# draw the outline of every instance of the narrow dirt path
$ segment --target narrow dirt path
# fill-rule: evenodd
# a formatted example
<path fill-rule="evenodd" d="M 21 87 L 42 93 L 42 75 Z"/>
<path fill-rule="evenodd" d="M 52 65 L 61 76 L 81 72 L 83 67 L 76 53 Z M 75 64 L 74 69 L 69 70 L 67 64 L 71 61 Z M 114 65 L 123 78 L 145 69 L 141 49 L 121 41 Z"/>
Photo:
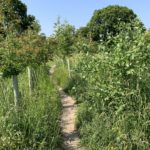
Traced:
<path fill-rule="evenodd" d="M 63 109 L 61 119 L 61 124 L 63 139 L 64 140 L 63 145 L 63 149 L 66 150 L 84 150 L 80 145 L 80 141 L 77 131 L 75 127 L 75 118 L 77 109 L 75 103 L 74 99 L 66 94 L 64 93 L 62 89 L 59 89 L 60 94 L 61 98 L 62 105 Z"/>

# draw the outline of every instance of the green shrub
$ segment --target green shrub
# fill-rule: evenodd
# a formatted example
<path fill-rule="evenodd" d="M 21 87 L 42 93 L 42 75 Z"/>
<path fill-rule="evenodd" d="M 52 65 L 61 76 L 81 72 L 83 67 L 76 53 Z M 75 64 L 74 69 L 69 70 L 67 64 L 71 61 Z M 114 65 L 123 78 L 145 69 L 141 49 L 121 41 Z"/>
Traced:
<path fill-rule="evenodd" d="M 126 26 L 122 32 L 111 40 L 113 40 L 113 45 L 109 47 L 106 46 L 102 48 L 111 48 L 112 49 L 109 53 L 104 50 L 99 54 L 91 55 L 85 55 L 82 60 L 73 72 L 76 77 L 71 92 L 81 104 L 78 114 L 77 123 L 82 139 L 82 143 L 90 150 L 142 150 L 150 150 L 150 129 L 149 131 L 150 123 L 150 116 L 149 109 L 150 99 L 149 101 L 150 93 L 150 61 L 150 45 L 148 41 L 149 33 L 148 31 L 144 33 L 138 27 L 132 28 L 130 26 Z"/>

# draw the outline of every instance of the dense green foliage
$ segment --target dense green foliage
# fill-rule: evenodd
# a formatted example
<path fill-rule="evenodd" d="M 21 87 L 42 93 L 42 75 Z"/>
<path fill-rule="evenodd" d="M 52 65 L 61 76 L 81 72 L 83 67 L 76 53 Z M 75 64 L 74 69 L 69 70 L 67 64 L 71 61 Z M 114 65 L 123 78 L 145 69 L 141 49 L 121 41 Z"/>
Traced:
<path fill-rule="evenodd" d="M 106 44 L 100 45 L 101 53 L 92 55 L 90 54 L 85 55 L 80 61 L 79 65 L 75 68 L 74 75 L 74 84 L 72 88 L 71 92 L 76 98 L 80 105 L 78 113 L 77 122 L 77 126 L 81 134 L 82 142 L 88 149 L 93 150 L 123 150 L 127 149 L 132 150 L 150 150 L 150 106 L 149 108 L 150 100 L 149 101 L 150 93 L 150 47 L 149 38 L 150 34 L 149 31 L 143 32 L 138 23 L 134 23 L 135 27 L 134 28 L 129 25 L 125 25 L 123 31 L 119 34 L 110 41 L 111 43 L 113 39 L 113 44 L 111 47 Z M 111 49 L 109 53 L 104 49 Z"/>
<path fill-rule="evenodd" d="M 73 46 L 75 38 L 75 28 L 73 26 L 66 22 L 62 23 L 61 24 L 59 20 L 58 21 L 55 25 L 54 29 L 55 29 L 54 33 L 48 40 L 49 44 L 49 48 L 50 48 L 52 52 L 53 50 L 53 55 L 58 55 L 56 56 L 64 57 L 72 54 L 74 50 Z"/>
<path fill-rule="evenodd" d="M 39 34 L 40 32 L 40 27 L 33 16 L 27 15 L 27 9 L 25 4 L 24 4 L 19 0 L 8 0 L 4 1 L 2 0 L 0 3 L 0 30 L 2 30 L 1 34 L 0 35 L 0 67 L 0 72 L 3 72 L 3 77 L 8 77 L 12 75 L 17 75 L 27 66 L 35 64 L 39 64 L 46 60 L 47 51 L 46 48 L 46 39 L 43 35 Z"/>
<path fill-rule="evenodd" d="M 28 28 L 31 27 L 32 23 L 36 20 L 35 19 L 33 16 L 29 15 L 27 15 L 27 8 L 25 4 L 24 4 L 19 0 L 1 0 L 0 3 L 0 33 L 1 33 L 6 36 L 8 33 L 14 31 L 20 34 L 22 32 Z"/>
<path fill-rule="evenodd" d="M 0 67 L 1 65 L 0 71 L 3 72 L 3 76 L 6 77 L 8 77 L 12 75 L 17 75 L 27 67 L 25 66 L 41 64 L 42 62 L 46 62 L 47 60 L 47 56 L 48 52 L 46 48 L 46 38 L 36 32 L 37 31 L 32 29 L 28 29 L 28 30 L 18 37 L 17 35 L 13 33 L 8 36 L 8 34 L 6 39 L 1 38 L 0 41 L 0 60 L 1 58 Z"/>
<path fill-rule="evenodd" d="M 0 150 L 15 150 L 26 149 L 31 150 L 44 149 L 55 150 L 60 149 L 61 139 L 59 122 L 61 109 L 60 105 L 59 96 L 55 87 L 53 83 L 49 78 L 48 73 L 48 69 L 45 64 L 48 59 L 47 43 L 46 38 L 44 34 L 40 34 L 40 25 L 36 22 L 34 17 L 27 14 L 27 9 L 25 5 L 19 0 L 1 0 L 0 3 L 0 74 L 1 72 L 0 81 L 0 108 L 1 106 L 0 115 Z M 5 77 L 10 77 L 13 76 L 13 82 L 8 78 L 2 78 Z M 28 65 L 28 78 L 26 69 Z M 16 80 L 18 76 L 19 80 Z"/>
<path fill-rule="evenodd" d="M 118 34 L 121 30 L 119 27 L 121 23 L 129 23 L 131 22 L 137 17 L 132 10 L 126 7 L 124 7 L 115 5 L 113 6 L 109 6 L 105 8 L 98 10 L 95 11 L 91 19 L 87 25 L 87 27 L 81 28 L 80 31 L 84 37 L 87 35 L 89 37 L 93 40 L 96 41 L 107 40 L 107 36 L 109 35 L 114 36 Z M 141 22 L 141 26 L 142 28 L 142 24 Z"/>
<path fill-rule="evenodd" d="M 22 47 L 21 43 L 20 38 L 17 38 L 16 35 L 12 34 L 10 34 L 8 38 L 7 36 L 7 40 L 5 40 L 1 38 L 0 45 L 0 67 L 1 65 L 0 70 L 0 72 L 3 72 L 3 76 L 6 77 L 13 75 L 18 75 L 22 70 L 25 66 L 24 58 L 22 57 L 18 57 L 17 54 L 18 53 L 22 51 Z"/>
<path fill-rule="evenodd" d="M 19 75 L 19 83 L 21 95 L 21 105 L 18 113 L 17 114 L 13 102 L 13 95 L 11 83 L 10 79 L 5 80 L 1 78 L 0 81 L 0 108 L 1 106 L 0 113 L 0 150 L 18 150 L 22 149 L 35 150 L 42 150 L 40 149 L 47 150 L 45 149 L 51 150 L 55 150 L 59 149 L 59 145 L 61 144 L 60 137 L 59 116 L 60 118 L 60 105 L 59 96 L 56 89 L 53 84 L 50 80 L 45 67 L 41 67 L 35 70 L 34 77 L 35 82 L 36 86 L 33 93 L 31 98 L 29 92 L 27 78 L 27 73 L 25 72 Z"/>

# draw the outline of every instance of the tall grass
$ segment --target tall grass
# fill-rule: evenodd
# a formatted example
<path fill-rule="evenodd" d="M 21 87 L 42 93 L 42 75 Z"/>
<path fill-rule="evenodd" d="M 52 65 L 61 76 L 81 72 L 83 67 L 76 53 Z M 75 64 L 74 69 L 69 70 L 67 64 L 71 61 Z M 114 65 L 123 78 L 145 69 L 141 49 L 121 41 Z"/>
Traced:
<path fill-rule="evenodd" d="M 55 66 L 53 71 L 54 71 L 52 75 L 50 75 L 50 77 L 52 81 L 55 85 L 57 87 L 62 87 L 60 88 L 65 89 L 68 85 L 70 81 L 69 76 L 69 72 L 68 72 L 66 60 L 59 57 L 55 57 L 53 61 L 49 61 L 47 65 L 51 68 L 51 66 Z"/>
<path fill-rule="evenodd" d="M 21 97 L 21 103 L 18 113 L 14 107 L 12 84 L 10 79 L 0 79 L 0 108 L 1 106 L 0 113 L 0 149 L 15 150 L 25 149 L 32 150 L 42 149 L 45 150 L 55 150 L 60 149 L 61 140 L 59 122 L 61 109 L 60 104 L 59 97 L 57 91 L 52 82 L 49 78 L 46 67 L 39 67 L 35 72 L 34 76 L 36 85 L 32 95 L 30 97 L 28 85 L 27 73 L 25 72 L 19 75 L 19 85 Z"/>

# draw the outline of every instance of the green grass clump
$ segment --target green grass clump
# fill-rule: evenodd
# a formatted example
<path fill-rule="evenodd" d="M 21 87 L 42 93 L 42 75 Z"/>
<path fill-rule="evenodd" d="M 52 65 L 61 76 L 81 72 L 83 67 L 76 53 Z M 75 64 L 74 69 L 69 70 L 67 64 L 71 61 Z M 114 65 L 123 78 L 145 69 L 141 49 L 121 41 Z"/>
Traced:
<path fill-rule="evenodd" d="M 59 122 L 61 109 L 60 105 L 59 96 L 56 89 L 53 84 L 50 80 L 47 71 L 46 67 L 40 67 L 34 71 L 34 79 L 35 85 L 34 90 L 31 97 L 29 93 L 27 73 L 25 72 L 19 75 L 19 83 L 21 98 L 21 102 L 19 110 L 17 112 L 14 106 L 12 84 L 10 79 L 0 79 L 0 85 L 1 83 L 0 92 L 0 108 L 1 106 L 0 113 L 0 149 L 13 150 L 27 149 L 30 150 L 55 150 L 60 149 L 61 140 Z"/>

